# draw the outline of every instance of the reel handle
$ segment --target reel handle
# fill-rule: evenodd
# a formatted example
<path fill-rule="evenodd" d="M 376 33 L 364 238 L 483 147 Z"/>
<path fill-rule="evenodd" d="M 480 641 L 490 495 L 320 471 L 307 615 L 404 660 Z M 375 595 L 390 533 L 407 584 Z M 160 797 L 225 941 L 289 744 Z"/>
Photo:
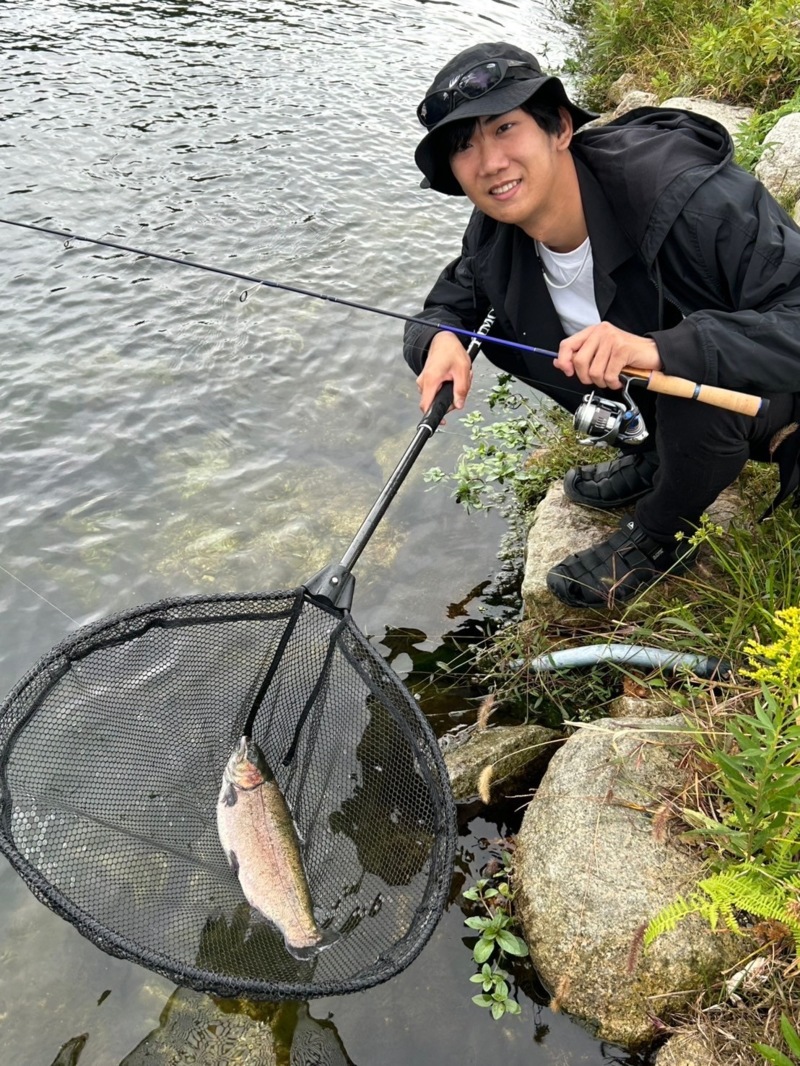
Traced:
<path fill-rule="evenodd" d="M 769 401 L 761 397 L 720 387 L 696 383 L 684 378 L 665 374 L 660 371 L 649 371 L 626 367 L 620 373 L 625 376 L 644 380 L 648 391 L 697 401 L 753 417 L 768 408 Z"/>

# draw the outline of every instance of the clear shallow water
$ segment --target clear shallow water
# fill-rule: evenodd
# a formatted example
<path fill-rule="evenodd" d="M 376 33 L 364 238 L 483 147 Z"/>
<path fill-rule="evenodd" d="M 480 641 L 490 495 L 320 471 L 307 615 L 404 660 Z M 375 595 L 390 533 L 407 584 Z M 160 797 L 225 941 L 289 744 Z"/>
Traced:
<path fill-rule="evenodd" d="M 0 226 L 0 499 L 3 517 L 0 568 L 0 689 L 5 692 L 73 626 L 164 596 L 292 587 L 340 556 L 409 440 L 417 421 L 415 385 L 400 355 L 401 322 L 148 260 Z M 467 206 L 420 190 L 412 156 L 418 136 L 413 110 L 436 67 L 453 51 L 478 39 L 515 39 L 557 64 L 569 50 L 569 32 L 531 0 L 272 3 L 268 6 L 193 2 L 104 3 L 7 0 L 0 8 L 0 215 L 121 242 L 413 314 L 442 262 L 457 254 Z M 3 1062 L 49 1065 L 68 1039 L 88 1032 L 79 1066 L 117 1066 L 154 1028 L 175 987 L 142 969 L 107 957 L 35 901 L 4 861 L 0 866 L 0 1042 Z M 459 907 L 453 906 L 416 964 L 386 985 L 361 995 L 311 1003 L 311 1016 L 331 1021 L 355 1064 L 480 1063 L 500 1053 L 508 1065 L 543 1060 L 602 1062 L 607 1050 L 522 992 L 523 1016 L 498 1025 L 469 1003 L 471 963 Z M 453 418 L 424 454 L 356 567 L 355 618 L 404 677 L 416 652 L 434 652 L 453 626 L 481 618 L 481 591 L 497 567 L 498 519 L 466 515 L 439 491 L 426 491 L 421 471 L 455 456 L 464 433 Z M 485 856 L 477 838 L 499 830 L 472 822 L 463 828 L 461 865 L 476 875 Z"/>

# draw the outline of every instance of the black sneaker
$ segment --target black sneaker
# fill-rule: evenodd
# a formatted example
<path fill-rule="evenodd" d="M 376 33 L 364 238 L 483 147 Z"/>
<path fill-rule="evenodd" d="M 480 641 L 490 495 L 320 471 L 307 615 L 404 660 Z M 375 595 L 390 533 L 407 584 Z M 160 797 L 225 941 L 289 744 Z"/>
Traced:
<path fill-rule="evenodd" d="M 568 557 L 550 571 L 547 578 L 547 587 L 559 600 L 571 607 L 610 608 L 617 604 L 626 602 L 654 583 L 668 571 L 674 575 L 683 572 L 693 565 L 698 550 L 683 540 L 673 540 L 667 543 L 655 540 L 631 519 L 626 519 L 608 540 Z"/>
<path fill-rule="evenodd" d="M 568 471 L 564 478 L 564 494 L 569 500 L 595 509 L 608 510 L 627 506 L 652 491 L 655 473 L 659 464 L 658 455 L 654 450 L 641 453 L 631 453 L 603 463 L 582 466 Z"/>

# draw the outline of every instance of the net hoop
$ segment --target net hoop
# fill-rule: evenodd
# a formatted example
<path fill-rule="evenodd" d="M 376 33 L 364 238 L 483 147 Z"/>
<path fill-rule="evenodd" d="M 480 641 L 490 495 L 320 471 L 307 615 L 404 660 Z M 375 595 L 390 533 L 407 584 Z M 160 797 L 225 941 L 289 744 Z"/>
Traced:
<path fill-rule="evenodd" d="M 438 742 L 418 704 L 346 612 L 318 602 L 302 587 L 288 591 L 175 598 L 137 607 L 78 629 L 37 661 L 0 707 L 0 849 L 36 898 L 109 955 L 137 963 L 181 985 L 218 996 L 294 1000 L 362 991 L 390 978 L 413 962 L 434 930 L 448 899 L 455 852 L 455 808 Z M 221 770 L 248 715 L 255 720 L 254 735 L 273 755 L 295 751 L 279 782 L 296 819 L 312 893 L 338 939 L 309 965 L 292 962 L 274 935 L 242 917 L 247 907 L 210 828 Z M 177 758 L 160 743 L 168 731 L 152 709 L 153 704 L 175 716 Z M 180 887 L 196 884 L 200 905 L 176 914 L 160 895 L 180 906 Z M 152 891 L 135 882 L 133 867 L 156 878 Z M 185 836 L 177 842 L 163 839 L 175 817 Z M 105 766 L 135 745 L 128 766 Z M 378 812 L 374 828 L 363 829 L 372 803 Z M 335 732 L 338 749 L 325 741 Z"/>

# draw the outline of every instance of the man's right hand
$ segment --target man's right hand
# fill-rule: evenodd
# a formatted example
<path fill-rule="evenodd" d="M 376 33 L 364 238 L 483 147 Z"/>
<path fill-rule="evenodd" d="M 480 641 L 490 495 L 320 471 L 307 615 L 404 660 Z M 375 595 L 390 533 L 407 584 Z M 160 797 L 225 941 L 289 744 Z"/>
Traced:
<path fill-rule="evenodd" d="M 463 408 L 472 383 L 472 363 L 457 335 L 443 330 L 435 335 L 430 345 L 425 365 L 417 380 L 417 385 L 421 395 L 420 408 L 423 413 L 427 412 L 441 385 L 447 381 L 453 381 L 454 399 L 450 410 Z"/>

